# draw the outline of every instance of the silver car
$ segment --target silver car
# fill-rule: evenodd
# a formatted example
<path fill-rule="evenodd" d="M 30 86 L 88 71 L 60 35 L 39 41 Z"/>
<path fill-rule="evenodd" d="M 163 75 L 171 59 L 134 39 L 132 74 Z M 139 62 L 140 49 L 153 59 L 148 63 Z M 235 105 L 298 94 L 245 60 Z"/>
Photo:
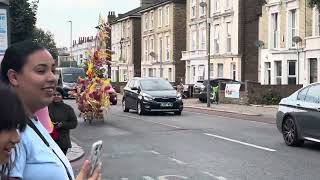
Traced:
<path fill-rule="evenodd" d="M 281 100 L 279 104 L 279 109 L 277 113 L 277 127 L 283 135 L 284 140 L 287 145 L 292 146 L 298 146 L 303 144 L 305 140 L 317 142 L 320 142 L 320 83 L 314 83 L 302 88 L 294 93 L 290 96 Z"/>

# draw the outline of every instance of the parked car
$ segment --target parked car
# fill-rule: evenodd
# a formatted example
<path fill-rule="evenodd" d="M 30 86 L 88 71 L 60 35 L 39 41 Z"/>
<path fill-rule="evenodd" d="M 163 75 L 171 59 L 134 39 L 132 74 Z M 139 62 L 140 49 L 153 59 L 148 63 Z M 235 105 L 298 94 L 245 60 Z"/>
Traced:
<path fill-rule="evenodd" d="M 198 99 L 199 97 L 199 101 L 203 102 L 207 102 L 207 88 L 208 80 L 205 80 L 203 83 L 202 87 L 201 85 L 201 89 Z M 210 85 L 211 87 L 215 86 L 214 87 L 219 85 L 219 81 L 220 83 L 223 82 L 239 82 L 231 79 L 221 78 L 217 78 L 215 79 L 211 79 L 210 81 Z"/>
<path fill-rule="evenodd" d="M 60 68 L 56 68 L 56 70 L 55 74 L 58 80 L 58 85 L 62 87 L 63 91 L 63 97 L 66 98 L 70 98 L 72 93 L 70 92 L 75 91 L 76 91 L 77 82 L 79 77 L 83 78 L 86 76 L 85 72 L 83 68 L 69 67 L 64 67 Z"/>
<path fill-rule="evenodd" d="M 122 101 L 123 112 L 128 112 L 130 109 L 137 110 L 138 114 L 141 115 L 147 112 L 173 112 L 177 115 L 181 115 L 183 108 L 182 96 L 177 92 L 167 80 L 160 78 L 140 78 L 136 77 L 128 82 L 124 89 L 124 95 Z"/>
<path fill-rule="evenodd" d="M 297 91 L 288 97 L 281 100 L 279 104 L 279 108 L 276 116 L 277 128 L 283 135 L 284 140 L 287 145 L 292 146 L 297 146 L 302 145 L 305 140 L 317 142 L 320 142 L 320 83 L 315 83 L 307 86 Z"/>
<path fill-rule="evenodd" d="M 204 80 L 200 80 L 196 81 L 196 82 L 193 87 L 193 93 L 195 94 L 199 94 L 200 93 L 203 88 L 204 90 L 204 85 L 203 84 Z"/>

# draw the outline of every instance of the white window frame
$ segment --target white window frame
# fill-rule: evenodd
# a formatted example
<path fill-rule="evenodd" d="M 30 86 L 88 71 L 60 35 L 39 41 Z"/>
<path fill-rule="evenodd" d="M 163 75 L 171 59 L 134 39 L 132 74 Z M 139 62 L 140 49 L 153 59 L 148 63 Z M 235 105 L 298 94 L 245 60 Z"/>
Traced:
<path fill-rule="evenodd" d="M 168 80 L 169 82 L 173 82 L 173 72 L 172 68 L 168 68 Z"/>
<path fill-rule="evenodd" d="M 296 80 L 296 85 L 298 81 L 297 82 L 298 78 L 297 80 L 298 76 L 297 78 L 297 72 L 298 68 L 297 65 L 297 61 L 295 60 L 288 60 L 287 63 L 287 70 L 288 74 L 287 72 L 288 78 L 288 85 L 289 83 L 289 78 L 295 78 Z M 289 69 L 290 65 L 289 67 L 290 62 L 294 62 L 295 64 L 295 75 L 291 75 L 288 73 L 290 73 Z"/>
<path fill-rule="evenodd" d="M 192 19 L 196 17 L 196 0 L 191 0 L 190 3 L 190 18 Z"/>
<path fill-rule="evenodd" d="M 160 60 L 163 61 L 163 37 L 161 36 L 159 37 L 158 46 L 158 60 L 156 61 L 160 62 Z"/>
<path fill-rule="evenodd" d="M 203 2 L 205 2 L 205 0 L 200 0 L 199 6 L 199 13 L 200 17 L 206 16 L 206 7 L 205 6 L 201 6 L 200 4 Z"/>
<path fill-rule="evenodd" d="M 279 21 L 280 20 L 279 17 L 279 12 L 273 12 L 275 13 L 271 13 L 270 17 L 271 21 L 270 26 L 270 40 L 271 48 L 274 49 L 278 49 L 279 47 L 280 40 L 279 33 L 280 24 Z M 277 22 L 276 23 L 274 22 L 275 18 L 276 16 L 277 18 L 276 17 Z"/>
<path fill-rule="evenodd" d="M 166 46 L 166 61 L 170 61 L 170 54 L 171 56 L 170 51 L 170 37 L 168 34 L 165 38 L 166 42 L 165 40 Z"/>
<path fill-rule="evenodd" d="M 197 32 L 194 28 L 192 31 L 191 29 L 191 38 L 190 49 L 193 51 L 197 49 Z"/>
<path fill-rule="evenodd" d="M 224 64 L 222 63 L 218 63 L 217 66 L 217 77 L 220 78 L 224 76 Z M 219 70 L 219 64 L 221 68 L 222 66 L 222 71 Z"/>
<path fill-rule="evenodd" d="M 282 70 L 282 61 L 280 60 L 278 60 L 274 62 L 275 68 L 274 66 L 275 72 L 275 84 L 280 85 L 283 83 L 282 80 L 283 71 Z M 278 65 L 279 65 L 278 63 L 280 63 L 280 74 L 279 76 L 278 72 L 278 67 L 279 69 Z M 278 80 L 280 80 L 279 84 L 278 81 Z"/>
<path fill-rule="evenodd" d="M 292 40 L 293 37 L 298 35 L 298 18 L 297 20 L 298 16 L 298 9 L 290 9 L 288 12 L 288 27 L 287 25 L 288 38 L 287 43 L 288 41 L 288 46 L 286 47 L 291 48 L 296 48 L 297 45 Z M 294 11 L 295 22 L 293 22 L 293 13 Z"/>
<path fill-rule="evenodd" d="M 165 25 L 168 26 L 169 26 L 170 22 L 170 6 L 169 5 L 165 7 L 165 22 L 166 20 Z"/>
<path fill-rule="evenodd" d="M 205 65 L 199 65 L 198 67 L 198 71 L 197 75 L 198 73 L 197 80 L 204 80 L 205 78 Z"/>
<path fill-rule="evenodd" d="M 202 50 L 206 50 L 206 39 L 207 41 L 206 36 L 206 27 L 202 27 L 201 29 L 200 27 L 200 39 L 199 37 L 200 42 L 199 43 L 201 51 Z"/>
<path fill-rule="evenodd" d="M 219 39 L 220 39 L 219 35 L 220 31 L 220 26 L 219 24 L 215 24 L 214 29 L 214 53 L 219 54 L 220 48 L 220 44 Z"/>
<path fill-rule="evenodd" d="M 233 5 L 233 0 L 225 0 L 226 4 L 225 3 L 226 9 L 227 10 L 228 10 L 232 9 Z"/>
<path fill-rule="evenodd" d="M 317 17 L 317 27 L 316 25 L 317 28 L 317 32 L 318 30 L 317 35 L 320 36 L 320 10 L 317 10 L 317 14 L 318 12 Z"/>
<path fill-rule="evenodd" d="M 150 29 L 153 29 L 154 27 L 154 13 L 152 10 L 150 13 Z"/>
<path fill-rule="evenodd" d="M 163 12 L 162 8 L 159 8 L 158 11 L 158 27 L 162 27 L 163 23 Z"/>
<path fill-rule="evenodd" d="M 144 58 L 145 62 L 148 62 L 149 60 L 148 55 L 149 57 L 148 50 L 148 40 L 146 37 L 144 40 Z"/>
<path fill-rule="evenodd" d="M 231 69 L 230 74 L 230 79 L 236 80 L 237 76 L 236 66 L 236 62 L 235 64 L 234 62 L 230 64 L 230 71 Z"/>
<path fill-rule="evenodd" d="M 210 78 L 213 78 L 214 76 L 214 63 L 210 63 Z"/>
<path fill-rule="evenodd" d="M 145 27 L 144 25 L 145 30 L 148 30 L 149 29 L 148 22 L 148 15 L 149 14 L 145 13 L 144 19 Z"/>
<path fill-rule="evenodd" d="M 213 13 L 221 12 L 220 11 L 220 0 L 213 0 Z"/>
<path fill-rule="evenodd" d="M 226 25 L 226 51 L 227 53 L 231 53 L 232 49 L 232 24 L 231 22 L 227 22 Z M 230 26 L 230 27 L 228 26 L 229 24 Z"/>
<path fill-rule="evenodd" d="M 149 42 L 150 40 L 149 44 L 150 42 L 149 47 L 149 53 L 152 52 L 154 52 L 154 37 L 150 37 Z M 149 54 L 150 55 L 150 59 L 153 61 L 156 59 Z"/>

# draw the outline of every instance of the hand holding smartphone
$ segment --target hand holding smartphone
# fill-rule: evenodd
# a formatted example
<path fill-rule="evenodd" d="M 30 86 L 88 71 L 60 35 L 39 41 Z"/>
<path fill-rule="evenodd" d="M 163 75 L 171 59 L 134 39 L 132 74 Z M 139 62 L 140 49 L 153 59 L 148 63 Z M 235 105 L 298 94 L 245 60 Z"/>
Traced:
<path fill-rule="evenodd" d="M 101 161 L 101 154 L 103 142 L 104 141 L 100 140 L 94 143 L 93 144 L 91 149 L 90 160 L 91 164 L 90 169 L 89 173 L 90 172 L 89 176 L 92 176 L 93 173 L 96 168 Z"/>

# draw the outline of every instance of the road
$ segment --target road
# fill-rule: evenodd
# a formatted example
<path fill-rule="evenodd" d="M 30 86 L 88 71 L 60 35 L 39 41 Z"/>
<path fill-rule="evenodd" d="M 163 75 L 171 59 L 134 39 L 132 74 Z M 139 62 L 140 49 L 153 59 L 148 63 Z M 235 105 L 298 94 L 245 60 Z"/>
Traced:
<path fill-rule="evenodd" d="M 73 140 L 83 147 L 86 152 L 90 151 L 91 144 L 101 138 L 104 142 L 103 156 L 103 179 L 114 180 L 176 180 L 185 179 L 204 180 L 208 179 L 219 180 L 312 180 L 320 180 L 320 144 L 308 143 L 303 147 L 297 148 L 287 147 L 284 143 L 281 135 L 277 130 L 274 124 L 270 124 L 259 122 L 220 116 L 194 112 L 184 111 L 181 117 L 169 114 L 139 116 L 134 112 L 126 113 L 122 112 L 121 105 L 112 106 L 107 122 L 95 122 L 91 125 L 85 123 L 80 118 L 78 127 L 72 131 Z M 80 168 L 81 160 L 73 164 L 75 169 Z M 68 99 L 67 103 L 75 106 L 74 101 Z"/>

